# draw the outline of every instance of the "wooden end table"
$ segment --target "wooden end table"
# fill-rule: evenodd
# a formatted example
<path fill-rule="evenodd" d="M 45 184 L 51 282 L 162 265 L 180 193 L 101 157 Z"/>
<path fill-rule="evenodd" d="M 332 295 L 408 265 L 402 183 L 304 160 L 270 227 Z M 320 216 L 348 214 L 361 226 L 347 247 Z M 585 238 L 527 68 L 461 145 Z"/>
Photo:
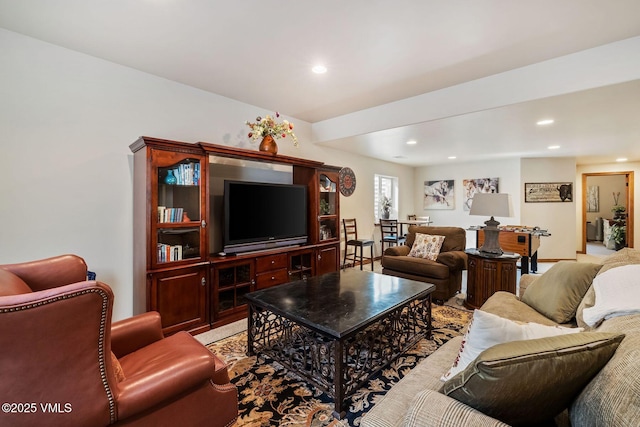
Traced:
<path fill-rule="evenodd" d="M 482 252 L 477 249 L 468 249 L 465 251 L 468 256 L 467 295 L 465 306 L 470 309 L 480 308 L 489 297 L 494 293 L 498 291 L 507 291 L 515 294 L 516 290 L 516 284 L 517 268 L 516 263 L 521 256 L 516 253 L 504 253 L 500 255 Z"/>

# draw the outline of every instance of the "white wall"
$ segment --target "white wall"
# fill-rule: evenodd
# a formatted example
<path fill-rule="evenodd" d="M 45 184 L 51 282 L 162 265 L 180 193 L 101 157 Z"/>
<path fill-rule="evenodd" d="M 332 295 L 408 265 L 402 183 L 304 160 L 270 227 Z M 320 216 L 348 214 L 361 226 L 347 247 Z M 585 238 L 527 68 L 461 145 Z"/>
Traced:
<path fill-rule="evenodd" d="M 248 148 L 257 146 L 248 142 L 245 120 L 269 113 L 262 108 L 245 104 L 4 30 L 0 28 L 0 51 L 3 57 L 0 72 L 0 201 L 0 239 L 0 263 L 22 262 L 68 253 L 82 255 L 100 280 L 110 284 L 115 294 L 114 320 L 132 315 L 132 196 L 132 154 L 128 147 L 141 135 L 193 142 L 204 141 Z M 398 176 L 408 192 L 413 178 L 413 169 L 327 149 L 310 143 L 310 124 L 292 118 L 301 147 L 296 150 L 288 139 L 278 141 L 281 154 L 323 161 L 329 164 L 351 167 L 357 174 L 357 187 L 353 196 L 342 199 L 343 216 L 357 216 L 362 232 L 373 234 L 373 174 L 382 172 Z"/>
<path fill-rule="evenodd" d="M 450 164 L 417 168 L 415 173 L 413 198 L 415 209 L 415 213 L 419 216 L 430 216 L 434 226 L 457 226 L 465 228 L 474 225 L 482 225 L 488 218 L 477 216 L 470 216 L 469 211 L 463 210 L 463 193 L 462 182 L 465 179 L 490 178 L 499 178 L 499 192 L 510 194 L 512 199 L 513 217 L 495 217 L 502 225 L 515 224 L 520 224 L 520 206 L 518 202 L 521 193 L 520 176 L 520 159 L 507 159 L 502 160 L 468 163 L 457 163 L 453 160 Z M 454 180 L 455 191 L 454 196 L 454 209 L 450 210 L 430 209 L 424 210 L 424 189 L 425 181 L 433 181 L 436 180 Z M 467 231 L 467 247 L 476 247 L 476 232 Z"/>
<path fill-rule="evenodd" d="M 521 187 L 524 192 L 524 183 L 554 182 L 573 182 L 573 202 L 524 203 L 524 194 L 520 199 L 523 225 L 538 226 L 549 231 L 551 236 L 541 238 L 541 243 L 538 252 L 538 259 L 551 260 L 576 259 L 575 235 L 576 225 L 576 211 L 580 205 L 576 203 L 577 186 L 575 182 L 576 158 L 531 158 L 522 160 L 521 174 Z"/>

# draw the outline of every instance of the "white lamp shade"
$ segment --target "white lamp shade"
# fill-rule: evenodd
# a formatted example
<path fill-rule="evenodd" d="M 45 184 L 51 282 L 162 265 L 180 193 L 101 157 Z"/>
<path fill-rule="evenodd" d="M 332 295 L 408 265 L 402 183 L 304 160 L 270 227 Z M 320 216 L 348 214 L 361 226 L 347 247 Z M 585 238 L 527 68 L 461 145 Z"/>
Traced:
<path fill-rule="evenodd" d="M 512 217 L 512 212 L 510 195 L 505 193 L 476 193 L 473 198 L 470 211 L 470 215 L 488 216 L 507 217 Z"/>

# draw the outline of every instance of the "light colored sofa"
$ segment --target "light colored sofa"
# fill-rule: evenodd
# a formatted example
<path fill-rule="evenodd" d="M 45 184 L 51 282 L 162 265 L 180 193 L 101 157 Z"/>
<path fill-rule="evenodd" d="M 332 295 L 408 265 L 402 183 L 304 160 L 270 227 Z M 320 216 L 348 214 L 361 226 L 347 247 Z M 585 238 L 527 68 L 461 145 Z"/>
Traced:
<path fill-rule="evenodd" d="M 362 419 L 361 427 L 417 426 L 422 427 L 435 426 L 455 426 L 478 427 L 507 425 L 443 393 L 442 375 L 450 368 L 459 351 L 463 337 L 458 337 L 449 341 L 420 363 L 394 386 Z M 613 356 L 571 403 L 567 409 L 555 418 L 557 426 L 637 426 L 640 419 L 640 314 L 609 318 L 592 330 L 600 331 L 626 334 Z M 484 303 L 481 310 L 512 320 L 550 325 L 558 324 L 523 302 L 522 298 L 506 292 L 497 292 Z M 628 264 L 640 264 L 640 250 L 624 249 L 604 260 L 598 275 L 611 268 Z M 593 304 L 594 295 L 593 286 L 590 286 L 577 309 L 576 317 L 567 326 L 586 326 L 581 318 L 583 308 Z M 536 275 L 522 275 L 520 295 L 540 276 Z M 527 401 L 513 401 L 513 405 L 528 405 Z"/>

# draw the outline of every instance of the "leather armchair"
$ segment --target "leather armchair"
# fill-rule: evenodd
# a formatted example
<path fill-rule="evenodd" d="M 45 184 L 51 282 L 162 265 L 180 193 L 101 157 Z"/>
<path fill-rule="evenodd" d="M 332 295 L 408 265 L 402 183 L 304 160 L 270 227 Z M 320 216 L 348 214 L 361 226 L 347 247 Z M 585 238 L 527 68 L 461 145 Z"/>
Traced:
<path fill-rule="evenodd" d="M 6 404 L 0 414 L 0 425 L 23 426 L 43 425 L 54 426 L 104 426 L 108 425 L 137 426 L 228 426 L 234 422 L 238 413 L 237 388 L 230 383 L 225 364 L 185 331 L 164 338 L 158 313 L 150 312 L 111 324 L 113 292 L 104 282 L 86 281 L 87 268 L 82 258 L 70 254 L 49 259 L 20 264 L 0 265 L 0 403 Z"/>
<path fill-rule="evenodd" d="M 388 248 L 384 251 L 382 259 L 382 274 L 391 275 L 435 284 L 436 288 L 431 297 L 438 302 L 445 302 L 461 289 L 462 279 L 462 272 L 467 269 L 467 256 L 465 252 L 466 244 L 466 230 L 457 227 L 410 226 L 405 245 Z M 446 236 L 436 261 L 421 258 L 409 257 L 408 255 L 415 240 L 416 233 Z"/>

